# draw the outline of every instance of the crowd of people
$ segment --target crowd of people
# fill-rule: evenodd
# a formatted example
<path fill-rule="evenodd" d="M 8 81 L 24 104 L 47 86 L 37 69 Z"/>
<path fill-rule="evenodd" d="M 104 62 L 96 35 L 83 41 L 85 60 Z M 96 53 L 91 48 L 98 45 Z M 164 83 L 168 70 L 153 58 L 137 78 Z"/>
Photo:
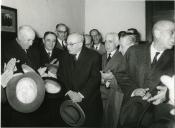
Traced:
<path fill-rule="evenodd" d="M 168 20 L 162 20 L 155 23 L 152 30 L 153 36 L 152 42 L 141 41 L 139 32 L 134 28 L 130 28 L 125 31 L 120 31 L 119 33 L 111 32 L 106 34 L 104 40 L 99 30 L 95 29 L 90 30 L 89 34 L 70 33 L 68 26 L 62 23 L 56 25 L 56 32 L 49 31 L 45 32 L 42 39 L 36 39 L 35 29 L 28 25 L 20 26 L 18 30 L 17 38 L 9 42 L 5 42 L 2 48 L 2 58 L 1 97 L 2 110 L 1 123 L 2 126 L 19 126 L 28 127 L 33 126 L 62 127 L 71 126 L 62 119 L 59 110 L 60 106 L 64 101 L 68 99 L 77 104 L 81 107 L 85 115 L 85 121 L 79 126 L 86 127 L 126 128 L 175 128 L 175 122 L 173 108 L 175 108 L 174 101 L 174 92 L 172 92 L 174 85 L 174 56 L 175 34 L 175 23 Z M 46 92 L 43 103 L 36 111 L 29 113 L 22 113 L 14 110 L 8 102 L 6 95 L 6 89 L 10 80 L 18 73 L 26 74 L 22 68 L 23 64 L 27 65 L 33 69 L 42 79 L 52 77 L 52 80 L 60 84 L 62 90 L 57 94 L 50 94 Z"/>

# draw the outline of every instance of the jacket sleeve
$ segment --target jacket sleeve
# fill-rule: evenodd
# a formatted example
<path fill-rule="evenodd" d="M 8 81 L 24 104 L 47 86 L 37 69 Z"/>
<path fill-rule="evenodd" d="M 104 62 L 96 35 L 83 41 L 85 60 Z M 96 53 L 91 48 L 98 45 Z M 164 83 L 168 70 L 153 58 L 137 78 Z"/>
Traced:
<path fill-rule="evenodd" d="M 100 61 L 101 60 L 99 56 L 95 56 L 92 62 L 92 64 L 90 74 L 88 80 L 84 86 L 84 88 L 80 90 L 80 93 L 86 98 L 90 98 L 88 97 L 95 95 L 93 94 L 97 92 L 100 91 L 100 84 L 101 80 L 100 69 L 101 68 Z"/>

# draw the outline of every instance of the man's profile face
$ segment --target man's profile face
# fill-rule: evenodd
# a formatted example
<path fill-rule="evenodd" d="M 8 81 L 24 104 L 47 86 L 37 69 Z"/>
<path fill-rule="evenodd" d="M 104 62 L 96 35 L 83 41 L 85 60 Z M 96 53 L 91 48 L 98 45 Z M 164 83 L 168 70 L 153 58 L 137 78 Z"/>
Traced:
<path fill-rule="evenodd" d="M 91 34 L 93 42 L 95 43 L 93 44 L 99 44 L 100 42 L 100 37 L 99 33 L 95 30 L 94 30 L 89 34 Z"/>
<path fill-rule="evenodd" d="M 128 36 L 124 36 L 126 37 L 121 37 L 119 41 L 119 46 L 120 44 L 119 50 L 122 54 L 123 56 L 125 54 L 128 48 L 132 45 L 131 41 L 130 41 Z"/>
<path fill-rule="evenodd" d="M 23 33 L 20 37 L 20 39 L 18 39 L 20 43 L 21 46 L 24 50 L 29 49 L 29 48 L 33 43 L 35 37 L 35 33 L 33 32 L 25 32 L 27 33 Z"/>
<path fill-rule="evenodd" d="M 59 25 L 56 29 L 56 33 L 59 39 L 63 41 L 66 40 L 68 32 L 67 34 L 67 31 L 66 26 L 62 25 Z"/>
<path fill-rule="evenodd" d="M 51 34 L 48 34 L 43 40 L 44 45 L 45 47 L 48 51 L 52 51 L 54 47 L 56 42 L 56 38 L 55 35 Z"/>
<path fill-rule="evenodd" d="M 109 53 L 113 52 L 116 48 L 117 46 L 116 42 L 114 42 L 114 39 L 112 35 L 108 35 L 106 36 L 105 47 L 106 51 Z"/>
<path fill-rule="evenodd" d="M 81 50 L 82 44 L 81 40 L 76 36 L 74 35 L 70 35 L 69 37 L 68 35 L 67 44 L 67 48 L 69 53 L 72 54 L 76 54 Z"/>
<path fill-rule="evenodd" d="M 164 49 L 171 49 L 175 44 L 175 26 L 173 27 L 173 26 L 166 29 L 162 30 L 161 30 L 160 34 L 161 32 L 161 34 L 159 38 L 160 42 L 160 46 L 161 44 L 163 48 L 164 46 Z"/>

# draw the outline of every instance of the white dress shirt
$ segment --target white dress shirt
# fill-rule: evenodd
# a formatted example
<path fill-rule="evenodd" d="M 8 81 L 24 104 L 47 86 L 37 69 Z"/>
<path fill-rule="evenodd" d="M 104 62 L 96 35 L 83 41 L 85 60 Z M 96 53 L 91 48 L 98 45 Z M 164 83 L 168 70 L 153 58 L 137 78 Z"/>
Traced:
<path fill-rule="evenodd" d="M 157 56 L 157 60 L 158 60 L 164 51 L 159 51 L 156 49 L 155 49 L 154 45 L 154 41 L 151 45 L 150 49 L 151 61 L 152 64 L 154 57 L 156 55 L 156 51 L 157 52 L 161 53 Z"/>

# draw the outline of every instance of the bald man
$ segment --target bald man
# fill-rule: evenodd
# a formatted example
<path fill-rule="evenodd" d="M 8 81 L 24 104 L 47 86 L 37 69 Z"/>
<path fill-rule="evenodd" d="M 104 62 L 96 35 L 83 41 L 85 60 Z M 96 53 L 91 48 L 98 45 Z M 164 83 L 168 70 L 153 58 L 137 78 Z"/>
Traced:
<path fill-rule="evenodd" d="M 23 72 L 21 66 L 22 64 L 26 64 L 34 69 L 37 69 L 36 64 L 34 60 L 38 60 L 37 57 L 38 54 L 33 55 L 28 50 L 33 43 L 35 36 L 35 32 L 31 26 L 26 26 L 20 26 L 18 30 L 18 34 L 16 39 L 15 39 L 11 42 L 6 42 L 2 48 L 3 50 L 2 56 L 4 61 L 2 61 L 6 63 L 12 58 L 14 58 L 20 62 L 16 63 L 17 71 L 15 72 Z M 2 125 L 7 126 L 12 126 L 16 127 L 20 126 L 24 127 L 25 126 L 36 126 L 36 121 L 32 121 L 31 119 L 38 118 L 34 114 L 32 118 L 32 114 L 24 114 L 16 111 L 11 107 L 9 105 L 7 101 L 2 107 L 2 119 L 5 120 L 5 124 Z M 35 52 L 37 53 L 37 51 Z M 3 63 L 2 64 L 3 66 Z"/>
<path fill-rule="evenodd" d="M 5 51 L 1 54 L 3 54 L 3 58 L 4 62 L 8 62 L 11 58 L 15 58 L 21 62 L 17 65 L 18 70 L 21 71 L 20 66 L 20 65 L 25 63 L 26 64 L 31 67 L 35 69 L 39 68 L 37 66 L 36 68 L 36 63 L 33 61 L 30 53 L 28 53 L 28 50 L 33 43 L 33 42 L 35 38 L 35 32 L 31 26 L 26 26 L 27 25 L 23 26 L 20 26 L 18 30 L 17 38 L 11 42 L 6 42 L 6 44 L 4 44 L 3 51 Z"/>
<path fill-rule="evenodd" d="M 120 122 L 122 127 L 127 127 L 134 128 L 138 127 L 155 128 L 169 128 L 174 119 L 169 113 L 172 106 L 166 103 L 168 100 L 167 93 L 168 95 L 167 88 L 165 85 L 161 83 L 160 78 L 163 75 L 167 75 L 172 76 L 174 73 L 174 55 L 173 48 L 175 44 L 175 23 L 171 21 L 162 20 L 154 24 L 153 30 L 153 41 L 151 44 L 131 46 L 126 53 L 127 70 L 130 76 L 137 86 L 133 90 L 130 95 L 130 100 L 123 106 L 121 114 Z"/>
<path fill-rule="evenodd" d="M 83 44 L 84 37 L 81 35 L 77 33 L 72 33 L 74 34 L 69 35 L 67 41 L 67 48 L 69 53 L 67 54 L 63 57 L 63 61 L 60 62 L 60 66 L 58 72 L 58 77 L 62 82 L 66 89 L 65 88 L 66 92 L 65 95 L 74 102 L 79 103 L 83 110 L 84 110 L 86 117 L 85 124 L 82 126 L 98 126 L 100 125 L 100 121 L 102 114 L 102 102 L 100 96 L 100 55 L 95 51 L 91 49 L 86 48 Z"/>

